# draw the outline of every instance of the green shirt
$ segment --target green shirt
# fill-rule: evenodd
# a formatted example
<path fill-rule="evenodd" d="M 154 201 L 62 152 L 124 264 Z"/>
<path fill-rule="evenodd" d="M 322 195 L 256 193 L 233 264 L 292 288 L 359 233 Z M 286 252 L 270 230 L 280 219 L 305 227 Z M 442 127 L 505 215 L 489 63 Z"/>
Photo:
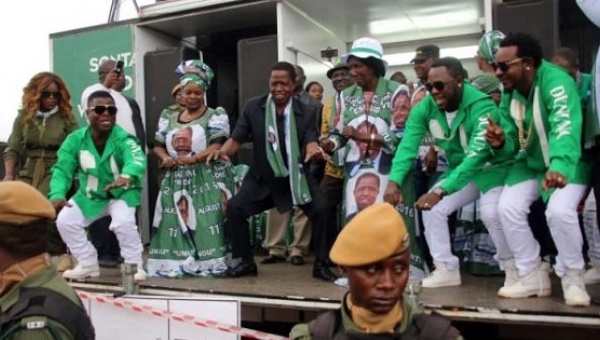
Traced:
<path fill-rule="evenodd" d="M 570 183 L 588 184 L 590 175 L 588 162 L 581 162 L 581 143 L 582 115 L 579 91 L 575 82 L 564 70 L 543 60 L 537 71 L 529 94 L 527 98 L 517 91 L 505 92 L 500 106 L 514 130 L 518 132 L 518 126 L 522 125 L 524 135 L 522 139 L 524 149 L 517 156 L 517 161 L 510 170 L 506 183 L 512 185 L 534 178 L 541 180 L 547 171 L 557 172 L 565 176 Z M 530 132 L 531 137 L 528 143 L 525 137 Z M 543 195 L 547 199 L 549 195 Z"/>
<path fill-rule="evenodd" d="M 28 287 L 41 287 L 53 290 L 65 296 L 81 307 L 81 303 L 75 292 L 61 276 L 56 270 L 54 266 L 47 266 L 46 268 L 26 278 L 14 287 L 5 295 L 0 298 L 0 312 L 4 313 L 8 310 L 18 301 L 21 288 Z M 54 329 L 60 336 L 61 340 L 71 340 L 73 338 L 67 329 L 60 324 L 44 316 L 29 316 L 21 320 L 21 324 L 25 324 L 33 322 L 42 323 L 47 326 L 37 329 L 22 329 L 18 331 L 11 336 L 10 340 L 38 340 L 55 339 L 51 334 L 50 329 Z M 0 339 L 4 340 L 1 334 Z"/>
<path fill-rule="evenodd" d="M 403 318 L 400 324 L 396 327 L 395 332 L 397 334 L 401 334 L 405 332 L 415 316 L 421 313 L 420 308 L 410 301 L 410 299 L 405 298 L 402 300 L 403 314 Z M 341 325 L 345 333 L 351 332 L 356 333 L 361 333 L 360 329 L 356 325 L 346 311 L 345 300 L 345 296 L 340 307 L 341 317 Z M 311 340 L 308 324 L 298 324 L 292 328 L 289 338 L 291 340 Z M 459 336 L 456 340 L 460 340 L 463 338 Z"/>
<path fill-rule="evenodd" d="M 440 179 L 444 180 L 441 186 L 448 194 L 458 191 L 470 182 L 474 182 L 481 191 L 485 192 L 492 188 L 502 185 L 508 169 L 511 157 L 514 153 L 515 143 L 514 139 L 508 138 L 504 149 L 500 151 L 493 151 L 483 136 L 489 124 L 487 119 L 490 115 L 498 124 L 502 124 L 499 111 L 491 98 L 477 90 L 467 83 L 463 83 L 464 89 L 462 99 L 451 126 L 448 126 L 446 113 L 438 108 L 432 95 L 428 95 L 416 106 L 410 112 L 402 140 L 395 154 L 389 179 L 401 186 L 405 178 L 413 166 L 415 159 L 418 155 L 419 146 L 426 132 L 429 132 L 436 141 L 436 145 L 445 151 L 449 166 Z"/>
<path fill-rule="evenodd" d="M 120 199 L 126 202 L 129 207 L 139 206 L 141 199 L 141 182 L 146 166 L 146 157 L 135 137 L 131 135 L 116 124 L 110 133 L 102 154 L 99 154 L 91 135 L 91 127 L 87 126 L 76 131 L 69 135 L 58 151 L 58 161 L 52 169 L 52 177 L 49 196 L 50 200 L 64 200 L 76 174 L 79 181 L 79 187 L 73 198 L 86 218 L 92 219 L 98 216 L 106 207 L 111 199 Z M 129 188 L 117 188 L 107 192 L 102 189 L 113 182 L 121 175 L 129 176 L 131 181 Z"/>

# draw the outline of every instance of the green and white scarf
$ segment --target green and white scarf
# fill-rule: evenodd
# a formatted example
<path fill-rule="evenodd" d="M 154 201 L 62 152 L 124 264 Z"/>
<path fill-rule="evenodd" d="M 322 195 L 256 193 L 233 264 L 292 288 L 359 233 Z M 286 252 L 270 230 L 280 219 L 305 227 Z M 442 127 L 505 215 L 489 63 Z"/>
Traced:
<path fill-rule="evenodd" d="M 294 205 L 301 205 L 309 203 L 312 199 L 307 180 L 304 173 L 301 162 L 299 161 L 301 157 L 296 126 L 295 114 L 292 111 L 292 100 L 289 101 L 284 111 L 285 122 L 284 126 L 285 130 L 285 145 L 287 153 L 288 163 L 290 170 L 286 169 L 281 150 L 281 145 L 277 129 L 275 104 L 272 99 L 271 95 L 268 96 L 266 104 L 265 133 L 265 144 L 267 152 L 267 158 L 275 176 L 280 178 L 289 176 L 290 186 Z"/>

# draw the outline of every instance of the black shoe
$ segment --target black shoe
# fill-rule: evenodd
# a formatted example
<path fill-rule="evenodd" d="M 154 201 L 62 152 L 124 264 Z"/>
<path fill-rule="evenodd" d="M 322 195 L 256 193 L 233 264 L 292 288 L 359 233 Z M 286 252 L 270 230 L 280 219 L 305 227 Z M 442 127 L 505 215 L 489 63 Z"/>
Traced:
<path fill-rule="evenodd" d="M 253 276 L 257 276 L 257 268 L 256 264 L 252 258 L 247 260 L 243 260 L 236 266 L 227 270 L 225 274 L 226 277 L 234 277 Z"/>
<path fill-rule="evenodd" d="M 333 273 L 325 263 L 320 262 L 316 262 L 313 268 L 313 277 L 324 281 L 333 282 L 337 280 L 338 279 L 337 275 Z"/>
<path fill-rule="evenodd" d="M 269 255 L 261 261 L 261 264 L 271 264 L 282 263 L 286 261 L 286 259 L 287 258 L 274 255 Z"/>
<path fill-rule="evenodd" d="M 300 266 L 305 264 L 305 262 L 302 256 L 301 256 L 295 255 L 297 256 L 292 256 L 290 259 L 291 264 L 296 266 Z"/>

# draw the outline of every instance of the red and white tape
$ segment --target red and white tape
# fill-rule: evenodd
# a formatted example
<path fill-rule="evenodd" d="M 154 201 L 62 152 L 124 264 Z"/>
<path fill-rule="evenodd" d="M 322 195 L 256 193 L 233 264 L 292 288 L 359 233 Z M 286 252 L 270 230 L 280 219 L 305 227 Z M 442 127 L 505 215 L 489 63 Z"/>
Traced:
<path fill-rule="evenodd" d="M 94 294 L 82 291 L 77 291 L 78 296 L 82 299 L 91 300 L 101 303 L 111 305 L 115 307 L 128 309 L 136 312 L 140 312 L 159 317 L 168 318 L 177 321 L 196 325 L 196 326 L 208 328 L 223 332 L 230 333 L 252 339 L 267 340 L 285 340 L 289 338 L 241 327 L 225 324 L 212 320 L 198 318 L 192 315 L 186 314 L 178 314 L 168 311 L 159 309 L 146 305 L 140 305 L 128 300 L 120 298 L 110 298 L 102 295 Z"/>

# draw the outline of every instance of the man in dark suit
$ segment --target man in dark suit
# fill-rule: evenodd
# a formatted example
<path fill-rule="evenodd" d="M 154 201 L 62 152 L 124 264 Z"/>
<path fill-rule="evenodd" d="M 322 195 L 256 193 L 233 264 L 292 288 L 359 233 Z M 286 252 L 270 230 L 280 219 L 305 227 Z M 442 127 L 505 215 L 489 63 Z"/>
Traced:
<path fill-rule="evenodd" d="M 250 99 L 247 103 L 230 138 L 221 149 L 210 154 L 208 160 L 228 159 L 235 154 L 242 144 L 252 138 L 254 163 L 245 179 L 239 192 L 228 203 L 227 219 L 225 230 L 232 244 L 233 257 L 243 259 L 239 265 L 228 270 L 225 276 L 234 277 L 257 275 L 257 269 L 252 252 L 247 218 L 276 206 L 278 212 L 285 212 L 297 206 L 304 211 L 312 222 L 315 253 L 316 257 L 312 277 L 333 282 L 337 277 L 332 273 L 327 265 L 327 251 L 326 235 L 328 206 L 324 195 L 308 171 L 310 159 L 322 159 L 328 157 L 318 145 L 318 135 L 315 122 L 317 112 L 293 96 L 296 76 L 294 66 L 286 62 L 278 62 L 271 67 L 269 84 L 270 94 Z"/>

